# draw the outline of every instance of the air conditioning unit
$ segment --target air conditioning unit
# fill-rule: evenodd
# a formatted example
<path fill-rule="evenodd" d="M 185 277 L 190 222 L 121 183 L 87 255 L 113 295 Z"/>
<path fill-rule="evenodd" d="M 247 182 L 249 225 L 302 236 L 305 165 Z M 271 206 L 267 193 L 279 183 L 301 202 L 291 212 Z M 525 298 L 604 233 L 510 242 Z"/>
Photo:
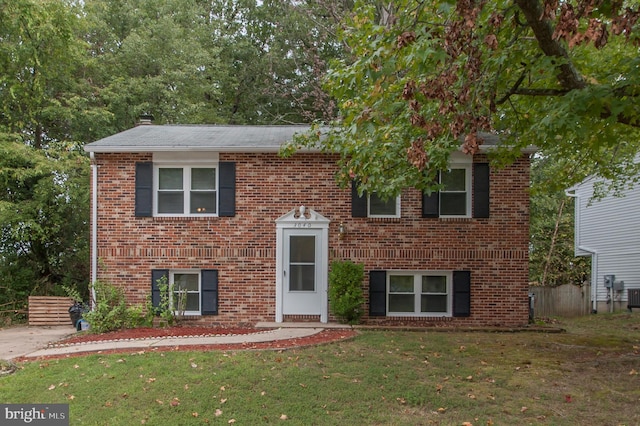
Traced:
<path fill-rule="evenodd" d="M 627 309 L 631 312 L 632 312 L 632 308 L 640 308 L 640 288 L 636 288 L 638 289 L 628 289 L 628 300 Z"/>

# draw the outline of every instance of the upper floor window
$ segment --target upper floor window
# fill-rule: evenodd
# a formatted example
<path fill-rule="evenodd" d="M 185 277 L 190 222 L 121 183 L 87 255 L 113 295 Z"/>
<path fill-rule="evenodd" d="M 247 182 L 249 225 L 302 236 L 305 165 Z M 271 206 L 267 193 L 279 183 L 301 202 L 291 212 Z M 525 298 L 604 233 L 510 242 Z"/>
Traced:
<path fill-rule="evenodd" d="M 396 218 L 400 217 L 400 197 L 390 198 L 385 200 L 379 197 L 375 193 L 368 195 L 368 217 L 385 217 Z"/>
<path fill-rule="evenodd" d="M 439 193 L 440 200 L 439 205 L 439 216 L 460 216 L 471 217 L 471 166 L 453 166 L 448 170 L 440 172 L 440 182 L 443 186 Z"/>
<path fill-rule="evenodd" d="M 153 182 L 157 182 L 156 215 L 217 215 L 217 168 L 213 167 L 187 166 L 180 167 L 164 166 L 155 167 L 157 178 Z"/>

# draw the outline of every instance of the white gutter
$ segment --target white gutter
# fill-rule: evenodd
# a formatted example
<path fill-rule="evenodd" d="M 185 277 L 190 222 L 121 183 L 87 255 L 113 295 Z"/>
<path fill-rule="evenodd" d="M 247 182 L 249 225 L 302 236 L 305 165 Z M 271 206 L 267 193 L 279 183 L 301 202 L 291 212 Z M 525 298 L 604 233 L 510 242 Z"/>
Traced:
<path fill-rule="evenodd" d="M 90 287 L 91 297 L 91 306 L 94 310 L 96 297 L 95 290 L 95 283 L 97 279 L 98 256 L 97 251 L 97 204 L 98 196 L 97 192 L 98 188 L 98 167 L 96 163 L 94 153 L 90 152 L 91 167 L 92 173 L 92 209 L 91 213 L 92 217 L 91 236 L 91 283 Z"/>
<path fill-rule="evenodd" d="M 598 251 L 580 244 L 579 241 L 580 209 L 574 207 L 575 216 L 574 221 L 574 251 L 577 256 L 579 251 L 585 252 L 591 255 L 591 291 L 592 313 L 597 313 L 597 289 L 598 267 Z M 565 195 L 575 199 L 578 204 L 580 197 L 575 193 L 570 191 L 575 191 L 574 187 L 569 189 L 565 190 Z"/>

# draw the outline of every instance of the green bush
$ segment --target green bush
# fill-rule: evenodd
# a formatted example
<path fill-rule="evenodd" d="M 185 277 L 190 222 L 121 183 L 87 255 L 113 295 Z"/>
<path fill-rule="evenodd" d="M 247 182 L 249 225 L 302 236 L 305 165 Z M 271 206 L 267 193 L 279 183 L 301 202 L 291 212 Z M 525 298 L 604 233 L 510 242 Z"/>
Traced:
<path fill-rule="evenodd" d="M 364 278 L 364 264 L 356 264 L 348 260 L 346 261 L 332 261 L 329 276 L 329 295 L 331 311 L 340 321 L 351 324 L 355 324 L 359 322 L 363 312 L 362 308 L 365 301 L 362 289 L 362 282 Z"/>
<path fill-rule="evenodd" d="M 95 333 L 102 333 L 125 328 L 133 328 L 141 326 L 151 326 L 151 320 L 145 315 L 144 310 L 141 306 L 135 306 L 127 307 L 125 294 L 123 289 L 101 281 L 94 282 L 95 299 L 92 304 L 92 310 L 84 314 L 83 317 L 90 325 L 90 330 Z"/>

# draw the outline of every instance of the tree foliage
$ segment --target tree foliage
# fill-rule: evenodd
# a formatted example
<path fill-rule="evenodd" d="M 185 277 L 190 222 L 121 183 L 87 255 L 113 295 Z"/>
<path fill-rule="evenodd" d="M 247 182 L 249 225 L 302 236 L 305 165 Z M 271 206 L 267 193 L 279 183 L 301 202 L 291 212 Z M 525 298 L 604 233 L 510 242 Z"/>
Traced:
<path fill-rule="evenodd" d="M 157 123 L 273 124 L 309 122 L 333 113 L 331 102 L 320 88 L 320 76 L 324 74 L 328 57 L 336 57 L 336 46 L 329 26 L 323 26 L 317 11 L 305 2 L 292 2 L 287 0 L 249 1 L 221 0 L 205 1 L 191 0 L 133 0 L 125 2 L 106 0 L 88 0 L 84 2 L 88 25 L 87 40 L 91 56 L 90 69 L 99 97 L 113 115 L 113 132 L 133 126 L 142 113 L 151 113 Z"/>
<path fill-rule="evenodd" d="M 11 291 L 3 291 L 3 303 L 24 299 L 29 295 L 63 294 L 56 285 L 63 284 L 87 292 L 89 243 L 88 238 L 89 203 L 88 178 L 88 158 L 72 150 L 58 150 L 50 149 L 46 152 L 22 143 L 19 137 L 0 133 L 0 182 L 4 189 L 0 197 L 0 254 L 0 286 Z"/>
<path fill-rule="evenodd" d="M 530 281 L 545 286 L 555 286 L 564 284 L 583 285 L 590 274 L 590 263 L 588 257 L 576 257 L 574 250 L 574 199 L 567 197 L 563 191 L 555 191 L 543 188 L 544 182 L 548 181 L 558 174 L 557 168 L 563 166 L 549 158 L 535 157 L 532 164 L 532 185 L 535 189 L 531 194 L 530 215 Z"/>
<path fill-rule="evenodd" d="M 83 144 L 134 126 L 143 112 L 154 115 L 156 123 L 259 124 L 297 123 L 331 117 L 335 106 L 320 87 L 320 77 L 325 73 L 328 59 L 338 56 L 341 46 L 335 42 L 333 13 L 325 14 L 329 5 L 333 11 L 342 10 L 340 0 L 268 0 L 260 2 L 249 0 L 0 0 L 0 177 L 4 189 L 0 198 L 0 270 L 2 294 L 12 301 L 24 299 L 29 294 L 60 294 L 60 284 L 86 291 L 89 269 L 89 195 L 88 158 L 79 151 Z"/>
<path fill-rule="evenodd" d="M 633 161 L 638 148 L 640 121 L 640 65 L 637 4 L 592 0 L 559 2 L 550 0 L 450 1 L 419 2 L 411 0 L 397 0 L 383 5 L 365 1 L 357 1 L 355 11 L 346 21 L 340 40 L 349 48 L 350 57 L 333 62 L 325 86 L 338 103 L 340 116 L 320 146 L 324 149 L 342 154 L 340 181 L 345 183 L 357 176 L 363 190 L 374 190 L 382 194 L 395 195 L 404 187 L 431 188 L 435 171 L 446 167 L 450 153 L 460 148 L 467 153 L 477 153 L 483 142 L 483 131 L 499 134 L 503 147 L 494 158 L 498 165 L 511 161 L 525 146 L 536 145 L 542 154 L 563 165 L 546 185 L 568 186 L 591 173 L 619 181 L 638 171 Z M 317 146 L 318 138 L 316 133 L 300 139 L 288 151 L 304 146 Z"/>

